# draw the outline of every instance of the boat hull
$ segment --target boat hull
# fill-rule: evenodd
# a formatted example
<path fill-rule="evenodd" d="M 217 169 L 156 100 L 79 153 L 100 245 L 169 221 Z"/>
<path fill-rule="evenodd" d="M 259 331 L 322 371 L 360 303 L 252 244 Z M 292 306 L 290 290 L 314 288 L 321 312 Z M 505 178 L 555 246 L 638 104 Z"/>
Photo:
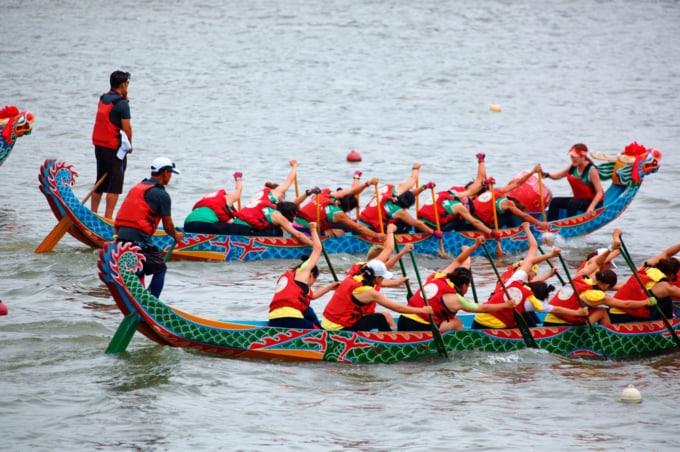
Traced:
<path fill-rule="evenodd" d="M 294 361 L 325 361 L 349 363 L 389 363 L 438 356 L 438 351 L 431 332 L 360 332 L 292 329 L 268 327 L 264 322 L 215 320 L 192 315 L 164 303 L 152 295 L 144 288 L 135 274 L 141 267 L 141 255 L 138 246 L 111 242 L 105 245 L 98 260 L 99 276 L 109 289 L 118 307 L 124 315 L 139 314 L 137 330 L 150 339 L 160 344 L 197 350 L 226 357 Z M 632 359 L 675 352 L 678 348 L 662 321 L 606 326 L 575 326 L 530 328 L 539 350 L 566 357 L 594 359 Z M 477 330 L 446 331 L 442 336 L 447 352 L 511 352 L 525 349 L 526 345 L 519 329 Z M 680 327 L 680 321 L 673 319 L 670 324 L 677 331 Z"/>
<path fill-rule="evenodd" d="M 172 259 L 232 261 L 244 261 L 270 259 L 296 259 L 309 253 L 309 248 L 300 244 L 291 237 L 220 235 L 186 233 L 184 237 L 175 247 L 172 254 Z M 101 248 L 106 242 L 113 240 L 113 226 L 111 222 L 95 214 L 78 200 L 71 188 L 78 175 L 68 163 L 49 158 L 41 167 L 39 177 L 41 191 L 45 195 L 56 218 L 60 220 L 65 216 L 70 217 L 73 225 L 68 231 L 71 235 L 88 246 Z M 640 187 L 640 183 L 613 184 L 608 188 L 603 206 L 590 214 L 586 214 L 551 222 L 549 230 L 534 230 L 533 234 L 539 240 L 546 234 L 568 238 L 583 236 L 604 226 L 619 216 L 632 201 Z M 364 236 L 347 234 L 339 237 L 322 237 L 326 253 L 365 253 L 377 240 Z M 439 241 L 429 234 L 415 233 L 411 234 L 397 234 L 398 245 L 412 244 L 416 253 L 436 255 L 441 252 Z M 500 230 L 502 252 L 509 254 L 522 252 L 528 248 L 527 236 L 519 226 Z M 472 245 L 481 234 L 477 231 L 444 232 L 443 239 L 444 250 L 451 254 L 458 254 L 462 247 Z M 161 229 L 154 234 L 153 243 L 165 254 L 173 244 L 173 239 Z M 496 253 L 497 246 L 488 246 L 492 253 Z M 481 255 L 482 251 L 477 249 L 474 254 Z"/>

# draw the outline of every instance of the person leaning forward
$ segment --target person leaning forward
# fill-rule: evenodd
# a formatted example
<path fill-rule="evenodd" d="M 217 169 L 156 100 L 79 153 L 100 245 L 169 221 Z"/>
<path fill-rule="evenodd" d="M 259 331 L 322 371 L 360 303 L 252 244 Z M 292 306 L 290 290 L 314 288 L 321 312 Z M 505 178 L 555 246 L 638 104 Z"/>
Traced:
<path fill-rule="evenodd" d="M 128 88 L 130 81 L 130 72 L 114 71 L 110 76 L 110 90 L 100 96 L 92 137 L 92 142 L 95 147 L 97 182 L 106 175 L 102 184 L 97 187 L 91 198 L 91 211 L 97 213 L 103 193 L 107 193 L 106 199 L 105 218 L 112 218 L 119 196 L 122 192 L 127 161 L 127 153 L 132 153 L 132 133 L 130 109 L 128 99 Z"/>
<path fill-rule="evenodd" d="M 177 231 L 171 216 L 171 199 L 164 187 L 170 182 L 172 174 L 180 174 L 171 160 L 164 157 L 158 157 L 151 163 L 151 177 L 143 180 L 132 188 L 123 202 L 114 222 L 114 231 L 118 241 L 135 243 L 140 247 L 145 258 L 142 269 L 139 273 L 140 278 L 144 275 L 154 275 L 148 289 L 152 295 L 159 297 L 164 285 L 165 274 L 167 268 L 159 249 L 152 244 L 152 236 L 161 220 L 167 235 L 172 236 L 178 243 L 183 237 L 185 233 Z"/>

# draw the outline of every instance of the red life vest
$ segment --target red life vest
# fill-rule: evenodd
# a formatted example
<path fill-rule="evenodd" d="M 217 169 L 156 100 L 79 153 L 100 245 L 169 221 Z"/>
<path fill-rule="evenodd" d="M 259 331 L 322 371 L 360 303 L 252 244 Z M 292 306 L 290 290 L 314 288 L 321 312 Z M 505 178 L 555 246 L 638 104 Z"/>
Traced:
<path fill-rule="evenodd" d="M 592 200 L 594 198 L 596 191 L 589 177 L 590 170 L 594 165 L 590 163 L 584 168 L 583 174 L 579 175 L 576 165 L 571 167 L 566 177 L 573 191 L 574 198 L 581 199 L 588 199 Z"/>
<path fill-rule="evenodd" d="M 245 222 L 254 228 L 255 230 L 260 231 L 272 227 L 272 224 L 267 219 L 262 209 L 269 208 L 276 209 L 276 204 L 270 200 L 269 194 L 273 191 L 269 188 L 265 188 L 257 193 L 253 199 L 245 206 L 241 209 L 234 213 L 235 217 Z"/>
<path fill-rule="evenodd" d="M 456 289 L 449 282 L 445 274 L 435 273 L 428 277 L 423 287 L 427 295 L 428 303 L 433 308 L 433 317 L 436 325 L 440 325 L 444 321 L 450 320 L 456 317 L 457 311 L 453 312 L 444 304 L 443 297 L 448 294 L 457 294 Z M 418 290 L 408 301 L 408 306 L 419 307 L 425 307 L 424 299 L 422 295 L 422 291 Z M 420 318 L 429 323 L 429 315 L 425 314 L 417 314 Z"/>
<path fill-rule="evenodd" d="M 494 195 L 496 203 L 496 207 L 492 205 L 492 199 L 491 192 L 487 191 L 478 196 L 473 199 L 473 206 L 474 214 L 477 218 L 488 226 L 494 226 L 494 211 L 501 201 L 506 199 L 504 193 L 498 190 L 494 190 Z"/>
<path fill-rule="evenodd" d="M 275 293 L 270 303 L 269 312 L 273 311 L 280 308 L 287 307 L 293 308 L 303 313 L 309 307 L 311 300 L 311 291 L 308 289 L 306 293 L 295 280 L 295 272 L 292 270 L 288 270 L 278 279 Z"/>
<path fill-rule="evenodd" d="M 336 200 L 330 196 L 331 190 L 328 188 L 324 188 L 318 196 L 319 202 L 319 217 L 317 220 L 317 207 L 316 196 L 315 196 L 298 209 L 297 215 L 308 222 L 318 222 L 321 232 L 330 229 L 332 224 L 329 220 L 328 216 L 326 213 L 326 207 L 330 205 L 335 205 Z"/>
<path fill-rule="evenodd" d="M 157 187 L 163 188 L 162 184 L 154 179 L 155 183 L 151 184 L 141 182 L 136 185 L 130 190 L 121 206 L 114 223 L 116 228 L 123 227 L 128 227 L 142 231 L 150 236 L 154 233 L 162 217 L 151 208 L 144 198 L 145 193 L 152 188 Z"/>
<path fill-rule="evenodd" d="M 375 196 L 374 196 L 366 207 L 361 212 L 359 218 L 361 221 L 369 225 L 375 231 L 380 231 L 380 218 L 378 214 L 378 207 Z M 383 228 L 385 227 L 388 221 L 388 212 L 385 206 L 386 202 L 394 200 L 393 191 L 394 185 L 388 184 L 383 187 L 379 190 L 380 200 L 380 206 L 381 216 L 383 223 Z"/>
<path fill-rule="evenodd" d="M 333 295 L 327 304 L 322 316 L 332 322 L 341 325 L 346 328 L 352 326 L 363 317 L 362 309 L 364 304 L 354 299 L 352 293 L 355 289 L 363 285 L 362 281 L 358 280 L 353 277 L 348 277 L 337 287 Z"/>
<path fill-rule="evenodd" d="M 460 201 L 456 195 L 450 191 L 441 191 L 436 193 L 436 197 L 435 202 L 440 224 L 444 224 L 462 217 L 459 215 L 453 215 L 444 208 L 443 203 L 446 201 Z M 435 209 L 431 200 L 423 204 L 416 214 L 419 219 L 425 220 L 433 224 L 437 224 L 437 218 L 435 215 Z"/>
<path fill-rule="evenodd" d="M 235 216 L 231 208 L 227 203 L 225 197 L 227 193 L 225 189 L 219 189 L 221 190 L 214 191 L 206 195 L 193 206 L 192 210 L 201 207 L 207 207 L 214 211 L 220 221 L 227 222 Z"/>
<path fill-rule="evenodd" d="M 516 309 L 521 315 L 526 311 L 524 305 L 526 299 L 534 293 L 529 288 L 525 286 L 523 281 L 519 280 L 516 280 L 506 286 L 507 289 L 516 288 L 520 290 L 522 295 L 522 300 L 516 305 Z M 488 315 L 494 316 L 509 328 L 513 328 L 518 327 L 514 317 L 514 311 L 511 307 L 497 311 L 488 313 Z M 485 304 L 503 304 L 505 301 L 505 294 L 502 290 L 499 292 L 495 292 Z"/>
<path fill-rule="evenodd" d="M 560 296 L 560 291 L 552 297 L 549 303 L 551 305 L 576 310 L 582 307 L 577 295 L 590 290 L 594 290 L 594 286 L 591 280 L 586 278 L 583 274 L 573 279 L 574 287 L 574 291 L 569 297 L 565 299 Z M 559 315 L 551 312 L 551 314 L 565 321 L 570 324 L 585 324 L 587 321 L 587 317 L 583 317 L 564 315 Z"/>
<path fill-rule="evenodd" d="M 613 297 L 623 300 L 644 300 L 648 298 L 647 294 L 638 281 L 635 275 L 631 275 L 627 281 L 623 285 L 616 293 Z M 648 318 L 651 312 L 649 307 L 640 307 L 638 308 L 627 309 L 615 308 L 637 318 Z M 636 270 L 646 288 L 648 282 L 653 281 L 647 273 L 645 268 L 642 270 Z"/>
<path fill-rule="evenodd" d="M 111 111 L 117 102 L 124 99 L 122 96 L 115 97 L 111 103 L 105 104 L 102 100 L 105 94 L 100 97 L 92 137 L 93 145 L 115 150 L 120 147 L 120 137 L 121 129 L 111 122 L 110 117 Z"/>

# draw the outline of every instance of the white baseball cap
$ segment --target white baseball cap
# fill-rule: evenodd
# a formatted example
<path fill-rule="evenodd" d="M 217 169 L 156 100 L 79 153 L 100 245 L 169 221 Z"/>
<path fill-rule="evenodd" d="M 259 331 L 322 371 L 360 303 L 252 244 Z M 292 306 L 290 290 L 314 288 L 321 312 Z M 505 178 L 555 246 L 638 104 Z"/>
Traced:
<path fill-rule="evenodd" d="M 385 265 L 382 261 L 378 260 L 372 260 L 367 263 L 367 267 L 374 271 L 376 277 L 382 277 L 386 279 L 392 279 L 392 272 L 388 271 Z"/>
<path fill-rule="evenodd" d="M 151 164 L 151 173 L 157 173 L 165 170 L 169 170 L 173 173 L 177 174 L 181 174 L 180 171 L 175 168 L 175 163 L 169 159 L 165 157 L 157 157 Z"/>

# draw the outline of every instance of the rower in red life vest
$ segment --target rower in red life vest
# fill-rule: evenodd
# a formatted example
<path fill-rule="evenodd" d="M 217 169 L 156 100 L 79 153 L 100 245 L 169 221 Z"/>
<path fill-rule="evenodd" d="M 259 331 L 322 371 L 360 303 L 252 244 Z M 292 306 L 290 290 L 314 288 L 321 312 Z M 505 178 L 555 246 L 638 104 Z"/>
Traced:
<path fill-rule="evenodd" d="M 594 258 L 587 261 L 573 278 L 574 287 L 566 286 L 555 295 L 550 301 L 551 306 L 576 309 L 584 305 L 588 308 L 588 318 L 579 316 L 565 315 L 558 312 L 552 312 L 546 315 L 544 322 L 545 326 L 583 325 L 589 320 L 591 324 L 609 325 L 611 323 L 608 311 L 605 307 L 616 308 L 636 308 L 651 305 L 654 300 L 626 300 L 608 295 L 605 291 L 613 290 L 617 282 L 617 275 L 610 269 L 606 263 L 609 259 L 609 250 L 605 249 L 605 251 Z M 611 246 L 616 246 L 616 234 L 614 234 L 615 240 Z"/>
<path fill-rule="evenodd" d="M 242 191 L 242 172 L 235 172 L 233 175 L 235 182 L 235 191 L 229 193 L 224 189 L 219 189 L 208 194 L 195 203 L 191 212 L 184 221 L 184 228 L 185 232 L 189 232 L 211 234 L 229 234 L 230 230 L 228 224 L 232 223 L 237 207 L 237 203 L 240 199 Z"/>
<path fill-rule="evenodd" d="M 440 272 L 435 272 L 428 276 L 422 290 L 418 290 L 408 301 L 408 306 L 421 307 L 425 305 L 425 297 L 433 310 L 433 320 L 441 332 L 452 330 L 462 330 L 462 321 L 456 316 L 459 311 L 472 312 L 490 312 L 506 308 L 512 308 L 515 304 L 511 302 L 495 305 L 479 305 L 464 296 L 470 286 L 472 278 L 470 270 L 470 254 L 483 243 L 485 239 L 479 238 L 472 247 L 463 247 L 462 252 L 444 269 Z M 401 314 L 398 323 L 398 330 L 403 331 L 431 331 L 430 316 L 423 314 Z"/>
<path fill-rule="evenodd" d="M 587 315 L 587 308 L 571 309 L 559 307 L 554 307 L 545 302 L 554 288 L 544 282 L 528 282 L 528 275 L 537 257 L 538 245 L 531 232 L 529 224 L 525 222 L 521 225 L 528 239 L 529 247 L 527 254 L 520 265 L 515 271 L 504 283 L 510 299 L 516 303 L 515 308 L 520 315 L 530 312 L 556 312 L 563 315 L 583 316 Z M 475 329 L 502 328 L 513 328 L 517 327 L 514 310 L 510 307 L 493 312 L 476 314 L 471 328 Z M 483 304 L 503 304 L 508 300 L 505 291 L 501 290 L 492 293 L 489 300 Z"/>
<path fill-rule="evenodd" d="M 401 304 L 389 299 L 375 288 L 378 285 L 382 284 L 385 279 L 390 279 L 392 275 L 386 268 L 384 262 L 373 260 L 362 266 L 356 275 L 348 277 L 338 287 L 328 303 L 324 311 L 322 325 L 324 329 L 335 331 L 339 330 L 362 331 L 369 331 L 375 329 L 382 331 L 390 331 L 391 327 L 382 314 L 376 313 L 365 316 L 362 310 L 362 306 L 374 301 L 386 308 L 401 313 L 420 313 L 429 314 L 433 312 L 431 307 L 416 308 Z"/>
<path fill-rule="evenodd" d="M 390 223 L 387 228 L 387 234 L 382 245 L 374 245 L 368 250 L 365 261 L 361 261 L 352 265 L 347 272 L 346 277 L 353 276 L 359 273 L 362 267 L 368 262 L 375 259 L 385 263 L 385 266 L 389 272 L 403 256 L 413 250 L 413 245 L 409 243 L 405 245 L 393 256 L 392 254 L 395 249 L 394 238 L 394 234 L 396 230 L 396 225 Z M 408 277 L 403 277 L 399 278 L 383 280 L 382 284 L 375 285 L 375 290 L 380 291 L 381 287 L 398 287 L 408 283 Z M 377 303 L 375 301 L 361 305 L 363 317 L 375 313 Z M 396 329 L 397 325 L 392 316 L 389 312 L 381 311 L 380 314 L 383 314 L 391 329 Z"/>
<path fill-rule="evenodd" d="M 470 230 L 471 226 L 492 238 L 499 239 L 499 234 L 473 216 L 470 211 L 472 198 L 483 190 L 483 183 L 486 178 L 484 165 L 485 153 L 477 153 L 478 167 L 476 180 L 464 186 L 453 186 L 447 190 L 436 192 L 434 204 L 431 197 L 427 198 L 418 211 L 416 217 L 432 228 L 437 228 L 437 220 L 439 223 L 439 231 L 459 231 Z"/>
<path fill-rule="evenodd" d="M 312 245 L 311 239 L 296 229 L 292 225 L 298 210 L 298 205 L 293 202 L 284 201 L 286 192 L 295 179 L 297 160 L 290 160 L 291 169 L 285 181 L 280 185 L 272 184 L 259 191 L 247 205 L 235 213 L 235 217 L 229 229 L 231 234 L 240 235 L 279 235 L 286 232 L 299 242 L 308 246 Z"/>
<path fill-rule="evenodd" d="M 383 186 L 379 192 L 379 206 L 375 195 L 359 215 L 359 222 L 375 231 L 382 232 L 389 221 L 397 224 L 397 233 L 409 233 L 411 227 L 433 235 L 438 238 L 442 238 L 442 233 L 430 227 L 423 222 L 412 217 L 407 211 L 415 202 L 416 196 L 425 190 L 434 187 L 434 182 L 429 182 L 420 187 L 415 187 L 421 165 L 416 162 L 412 168 L 411 177 L 405 182 L 397 186 L 390 184 Z"/>
<path fill-rule="evenodd" d="M 307 227 L 308 223 L 314 221 L 318 223 L 321 232 L 330 235 L 342 235 L 346 231 L 352 232 L 381 240 L 384 238 L 384 234 L 375 231 L 353 220 L 347 213 L 355 209 L 357 205 L 357 195 L 371 185 L 377 186 L 378 178 L 374 178 L 362 184 L 356 184 L 351 189 L 345 190 L 340 189 L 333 191 L 329 188 L 321 189 L 319 193 L 300 207 L 297 214 L 296 222 L 303 227 Z M 357 171 L 354 176 L 355 181 L 359 180 L 361 172 Z"/>
<path fill-rule="evenodd" d="M 548 221 L 553 221 L 564 217 L 560 210 L 566 210 L 566 217 L 576 216 L 580 212 L 591 212 L 600 207 L 604 198 L 604 192 L 597 167 L 588 156 L 588 147 L 581 142 L 573 145 L 569 151 L 571 162 L 565 169 L 552 173 L 542 172 L 542 177 L 557 180 L 566 177 L 572 189 L 573 197 L 554 197 L 549 206 L 547 216 Z"/>
<path fill-rule="evenodd" d="M 673 318 L 673 299 L 680 299 L 680 289 L 678 285 L 677 276 L 680 271 L 680 262 L 674 257 L 680 250 L 680 243 L 673 246 L 656 256 L 649 258 L 637 269 L 637 273 L 647 289 L 657 302 L 659 307 L 667 318 Z M 652 320 L 657 320 L 661 318 L 656 308 L 647 306 L 635 309 L 610 309 L 610 316 L 612 323 L 625 323 Z M 615 297 L 642 300 L 647 299 L 647 295 L 633 274 L 617 292 Z"/>
<path fill-rule="evenodd" d="M 495 218 L 497 218 L 499 228 L 512 227 L 517 226 L 517 220 L 530 223 L 545 229 L 549 227 L 548 222 L 543 222 L 524 212 L 524 206 L 517 200 L 505 194 L 526 182 L 532 175 L 541 170 L 538 164 L 532 171 L 527 173 L 506 185 L 493 191 L 486 190 L 474 198 L 473 203 L 473 215 L 489 227 L 495 227 Z M 496 181 L 492 178 L 488 178 L 485 185 L 493 185 Z M 491 202 L 495 199 L 495 205 Z"/>
<path fill-rule="evenodd" d="M 310 329 L 320 328 L 320 324 L 313 309 L 310 305 L 311 300 L 321 297 L 338 286 L 339 282 L 332 283 L 312 292 L 312 287 L 319 275 L 317 263 L 322 253 L 322 246 L 317 232 L 316 223 L 312 222 L 310 227 L 312 242 L 312 252 L 310 256 L 303 258 L 301 263 L 285 272 L 277 281 L 276 290 L 269 307 L 269 326 L 276 327 Z"/>

